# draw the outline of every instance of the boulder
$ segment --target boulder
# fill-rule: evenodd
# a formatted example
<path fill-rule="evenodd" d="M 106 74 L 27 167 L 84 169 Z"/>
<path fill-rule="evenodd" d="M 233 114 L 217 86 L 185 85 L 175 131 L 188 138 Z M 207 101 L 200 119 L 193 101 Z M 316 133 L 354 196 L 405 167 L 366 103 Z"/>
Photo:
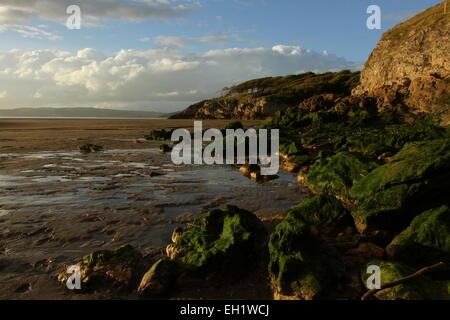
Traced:
<path fill-rule="evenodd" d="M 141 253 L 128 244 L 113 251 L 107 250 L 103 250 L 94 252 L 85 256 L 81 261 L 76 264 L 80 269 L 82 290 L 100 290 L 105 288 L 120 291 L 125 291 L 130 289 L 139 278 L 139 270 L 142 266 L 142 257 Z M 59 275 L 58 279 L 65 284 L 69 275 L 65 272 Z"/>
<path fill-rule="evenodd" d="M 324 159 L 318 159 L 305 176 L 304 182 L 313 192 L 326 192 L 345 198 L 349 198 L 349 191 L 355 182 L 361 179 L 373 170 L 379 166 L 378 162 L 371 157 L 356 153 L 344 152 L 340 152 L 335 155 Z"/>
<path fill-rule="evenodd" d="M 297 206 L 290 210 L 290 213 L 299 217 L 309 225 L 318 227 L 318 229 L 336 229 L 351 225 L 352 223 L 352 218 L 350 212 L 342 206 L 342 205 L 337 199 L 330 195 L 324 194 L 320 194 L 304 200 Z"/>
<path fill-rule="evenodd" d="M 171 259 L 179 262 L 196 273 L 201 274 L 203 278 L 208 277 L 222 280 L 239 278 L 248 271 L 258 258 L 263 249 L 266 240 L 266 231 L 260 220 L 253 214 L 245 210 L 240 209 L 234 206 L 226 206 L 219 210 L 212 210 L 187 226 L 186 230 L 177 232 L 176 241 L 167 247 L 167 253 Z"/>
<path fill-rule="evenodd" d="M 328 246 L 310 233 L 310 226 L 303 219 L 293 212 L 289 212 L 281 223 L 277 226 L 275 232 L 270 236 L 269 247 L 270 258 L 269 265 L 269 271 L 274 291 L 274 299 L 307 300 L 322 298 L 326 296 L 343 274 L 344 270 L 344 266 L 340 257 L 334 249 Z"/>
<path fill-rule="evenodd" d="M 156 298 L 161 297 L 169 293 L 176 281 L 177 277 L 179 273 L 179 268 L 177 263 L 173 261 L 166 259 L 160 259 L 151 267 L 143 277 L 141 281 L 137 291 L 139 295 L 151 298 Z"/>
<path fill-rule="evenodd" d="M 410 226 L 394 238 L 390 245 L 387 248 L 387 252 L 390 257 L 394 259 L 416 264 L 429 265 L 440 262 L 445 262 L 450 264 L 450 210 L 448 206 L 444 206 L 426 211 L 414 218 Z"/>
<path fill-rule="evenodd" d="M 429 300 L 450 299 L 449 287 L 450 283 L 449 281 L 435 281 L 427 276 L 421 276 L 417 278 L 393 287 L 382 290 L 375 294 L 374 297 L 379 300 Z M 361 278 L 363 283 L 367 288 L 367 281 L 371 274 L 366 273 L 368 266 L 373 265 L 380 267 L 381 273 L 381 285 L 402 279 L 415 273 L 417 270 L 400 263 L 381 260 L 372 260 L 363 267 L 361 271 Z"/>
<path fill-rule="evenodd" d="M 441 203 L 445 203 L 450 185 L 450 140 L 444 139 L 425 142 L 408 143 L 399 153 L 394 156 L 390 162 L 372 171 L 365 177 L 356 182 L 350 190 L 350 195 L 359 207 L 352 213 L 357 227 L 360 232 L 378 229 L 401 230 L 408 226 L 412 219 L 418 214 Z"/>

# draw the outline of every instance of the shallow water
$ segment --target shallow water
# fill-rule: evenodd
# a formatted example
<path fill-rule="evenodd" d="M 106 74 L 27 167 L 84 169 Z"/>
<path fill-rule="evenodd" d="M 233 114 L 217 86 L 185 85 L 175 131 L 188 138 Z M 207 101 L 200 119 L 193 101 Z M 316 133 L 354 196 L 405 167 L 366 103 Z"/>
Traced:
<path fill-rule="evenodd" d="M 117 247 L 124 244 L 131 244 L 143 251 L 163 249 L 169 242 L 173 228 L 190 222 L 206 211 L 228 204 L 233 204 L 250 211 L 262 218 L 268 220 L 284 212 L 304 198 L 307 193 L 298 186 L 295 175 L 280 172 L 278 179 L 265 183 L 257 183 L 243 176 L 235 166 L 176 166 L 171 163 L 169 155 L 160 154 L 156 149 L 139 150 L 115 150 L 94 154 L 81 154 L 77 152 L 52 152 L 0 154 L 0 282 L 14 286 L 35 277 L 46 277 L 64 263 L 69 263 L 89 252 L 100 249 Z M 31 266 L 34 260 L 49 259 L 55 262 L 45 270 L 37 271 Z M 2 259 L 18 259 L 22 263 L 2 265 Z M 48 282 L 40 285 L 36 284 L 34 294 L 41 294 Z M 15 295 L 0 289 L 0 298 L 10 298 Z M 48 298 L 55 298 L 60 293 L 54 293 Z"/>

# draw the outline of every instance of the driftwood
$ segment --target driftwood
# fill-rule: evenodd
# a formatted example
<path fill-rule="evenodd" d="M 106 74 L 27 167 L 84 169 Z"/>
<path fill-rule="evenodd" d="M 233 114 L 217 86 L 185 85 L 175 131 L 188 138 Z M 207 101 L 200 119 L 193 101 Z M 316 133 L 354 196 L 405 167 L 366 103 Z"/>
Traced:
<path fill-rule="evenodd" d="M 396 286 L 414 279 L 419 277 L 425 274 L 444 267 L 446 266 L 446 264 L 442 262 L 441 262 L 434 265 L 426 267 L 409 276 L 403 278 L 398 280 L 387 283 L 382 285 L 380 289 L 372 289 L 367 292 L 362 296 L 361 300 L 367 300 L 372 296 L 378 292 L 382 290 Z"/>

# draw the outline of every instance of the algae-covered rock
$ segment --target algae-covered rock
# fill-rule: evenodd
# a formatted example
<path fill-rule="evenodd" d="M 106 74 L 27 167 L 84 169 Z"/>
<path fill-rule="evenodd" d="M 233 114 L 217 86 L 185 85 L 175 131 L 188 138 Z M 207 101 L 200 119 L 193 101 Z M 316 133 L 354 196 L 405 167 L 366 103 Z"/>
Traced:
<path fill-rule="evenodd" d="M 407 262 L 433 264 L 441 261 L 450 263 L 450 210 L 448 206 L 442 206 L 442 207 L 426 211 L 414 218 L 410 226 L 396 237 L 394 239 L 388 247 L 387 251 L 390 257 Z"/>
<path fill-rule="evenodd" d="M 178 275 L 179 268 L 176 262 L 166 259 L 161 259 L 155 263 L 143 277 L 140 283 L 139 287 L 137 291 L 139 295 L 147 297 L 160 297 L 166 295 L 173 287 L 175 282 Z"/>
<path fill-rule="evenodd" d="M 365 176 L 380 165 L 373 159 L 362 154 L 346 152 L 340 152 L 333 156 L 318 160 L 312 167 L 306 175 L 304 180 L 306 185 L 315 192 L 327 192 L 347 198 L 349 195 L 349 191 L 353 184 Z"/>
<path fill-rule="evenodd" d="M 113 251 L 107 250 L 96 251 L 85 256 L 81 261 L 76 264 L 80 269 L 81 277 L 82 290 L 109 288 L 117 290 L 128 290 L 138 279 L 138 270 L 141 266 L 142 261 L 142 257 L 141 253 L 128 244 Z M 69 275 L 64 272 L 59 276 L 59 280 L 65 284 Z"/>
<path fill-rule="evenodd" d="M 219 210 L 212 210 L 190 224 L 178 237 L 175 243 L 169 245 L 167 251 L 171 259 L 174 259 L 205 276 L 220 277 L 239 277 L 247 271 L 257 259 L 262 252 L 266 236 L 266 231 L 260 220 L 253 214 L 245 210 L 240 209 L 234 206 L 226 206 Z"/>
<path fill-rule="evenodd" d="M 447 200 L 450 187 L 450 139 L 412 143 L 408 144 L 386 164 L 372 171 L 365 177 L 355 183 L 350 191 L 350 196 L 354 199 L 360 208 L 353 212 L 355 223 L 361 232 L 371 229 L 382 228 L 400 230 L 408 225 L 414 216 Z"/>
<path fill-rule="evenodd" d="M 299 142 L 290 142 L 288 143 L 284 143 L 280 144 L 279 149 L 280 155 L 285 158 L 287 159 L 291 156 L 298 155 L 302 155 L 306 153 L 306 151 Z"/>
<path fill-rule="evenodd" d="M 427 300 L 450 299 L 450 293 L 448 290 L 449 281 L 435 281 L 427 276 L 421 276 L 419 277 L 396 286 L 382 290 L 375 294 L 374 297 L 379 300 Z M 367 273 L 368 266 L 374 265 L 379 267 L 381 272 L 381 285 L 402 279 L 415 273 L 417 270 L 403 264 L 394 262 L 390 262 L 382 260 L 372 260 L 363 267 L 361 271 L 361 278 L 363 283 L 367 288 L 367 281 L 371 274 Z"/>
<path fill-rule="evenodd" d="M 337 199 L 330 195 L 326 194 L 319 194 L 309 198 L 305 199 L 297 206 L 290 211 L 291 213 L 301 217 L 307 224 L 316 226 L 320 228 L 337 228 L 352 224 L 352 218 L 350 212 L 342 206 L 342 205 Z"/>
<path fill-rule="evenodd" d="M 269 271 L 274 289 L 274 299 L 282 299 L 309 300 L 325 297 L 343 274 L 344 268 L 342 261 L 336 251 L 319 240 L 310 233 L 310 226 L 303 219 L 293 212 L 289 212 L 284 219 L 276 228 L 275 232 L 271 235 L 269 243 L 270 260 L 269 263 Z"/>
<path fill-rule="evenodd" d="M 79 147 L 80 152 L 85 153 L 94 153 L 103 151 L 103 147 L 101 146 L 96 145 L 92 144 L 86 144 L 84 145 Z"/>

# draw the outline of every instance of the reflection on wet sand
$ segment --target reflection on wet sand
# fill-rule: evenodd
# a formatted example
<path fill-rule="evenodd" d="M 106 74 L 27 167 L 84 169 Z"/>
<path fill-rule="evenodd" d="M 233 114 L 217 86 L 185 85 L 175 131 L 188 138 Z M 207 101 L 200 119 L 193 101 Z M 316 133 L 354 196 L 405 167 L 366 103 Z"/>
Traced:
<path fill-rule="evenodd" d="M 232 166 L 173 166 L 168 155 L 161 154 L 155 149 L 138 150 L 113 150 L 101 153 L 85 155 L 75 152 L 49 152 L 0 154 L 0 282 L 7 288 L 0 291 L 0 298 L 67 298 L 68 293 L 52 279 L 61 265 L 94 250 L 114 248 L 124 244 L 131 244 L 143 252 L 153 252 L 163 249 L 169 242 L 173 228 L 190 222 L 207 210 L 229 204 L 233 204 L 253 212 L 265 221 L 269 221 L 303 199 L 306 193 L 299 191 L 295 176 L 281 172 L 278 179 L 262 184 L 256 183 L 248 179 Z M 19 290 L 24 287 L 33 289 Z"/>

